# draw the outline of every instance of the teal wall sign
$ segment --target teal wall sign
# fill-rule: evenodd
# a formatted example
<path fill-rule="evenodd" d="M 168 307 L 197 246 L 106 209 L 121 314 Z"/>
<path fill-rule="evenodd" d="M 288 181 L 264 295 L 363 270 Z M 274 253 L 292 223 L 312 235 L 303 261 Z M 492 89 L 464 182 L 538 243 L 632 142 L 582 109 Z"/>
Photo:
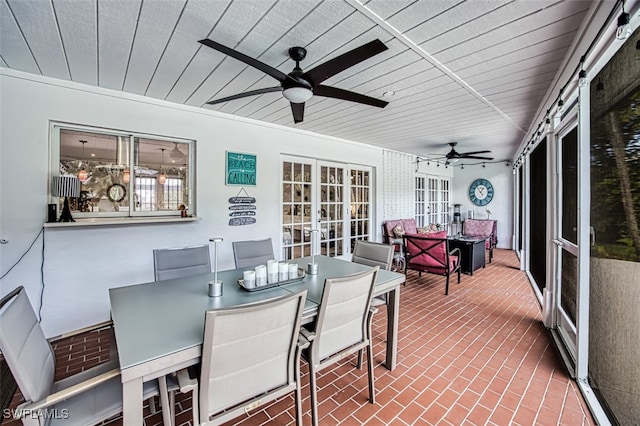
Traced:
<path fill-rule="evenodd" d="M 256 163 L 257 162 L 256 155 L 241 153 L 237 153 L 226 151 L 226 185 L 256 186 Z"/>

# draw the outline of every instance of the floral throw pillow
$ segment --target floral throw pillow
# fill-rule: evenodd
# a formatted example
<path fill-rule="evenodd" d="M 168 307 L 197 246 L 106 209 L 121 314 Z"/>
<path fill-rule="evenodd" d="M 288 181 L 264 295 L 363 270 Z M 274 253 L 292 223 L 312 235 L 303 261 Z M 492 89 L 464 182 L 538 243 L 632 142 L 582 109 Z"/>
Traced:
<path fill-rule="evenodd" d="M 405 230 L 399 225 L 393 228 L 394 237 L 395 236 L 397 238 L 401 238 L 404 236 L 405 232 Z"/>
<path fill-rule="evenodd" d="M 428 234 L 438 232 L 438 226 L 435 224 L 431 224 L 428 226 L 418 228 L 418 233 L 421 234 Z"/>

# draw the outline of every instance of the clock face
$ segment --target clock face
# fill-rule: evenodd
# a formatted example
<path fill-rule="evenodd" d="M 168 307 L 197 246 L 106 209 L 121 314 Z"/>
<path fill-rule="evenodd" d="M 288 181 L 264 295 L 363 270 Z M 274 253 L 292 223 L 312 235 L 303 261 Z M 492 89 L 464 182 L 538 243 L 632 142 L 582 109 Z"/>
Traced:
<path fill-rule="evenodd" d="M 108 198 L 112 201 L 117 202 L 122 201 L 124 198 L 126 194 L 126 190 L 124 186 L 120 184 L 113 184 L 108 188 L 107 193 Z"/>
<path fill-rule="evenodd" d="M 469 189 L 469 196 L 472 202 L 476 205 L 480 206 L 484 206 L 490 203 L 493 197 L 494 193 L 494 189 L 492 185 L 488 180 L 480 178 L 473 181 Z"/>

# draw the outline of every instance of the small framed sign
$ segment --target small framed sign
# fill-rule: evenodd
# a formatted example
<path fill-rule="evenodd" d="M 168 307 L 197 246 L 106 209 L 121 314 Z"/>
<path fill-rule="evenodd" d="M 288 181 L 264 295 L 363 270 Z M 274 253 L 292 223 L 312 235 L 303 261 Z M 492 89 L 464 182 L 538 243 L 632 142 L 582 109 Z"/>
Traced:
<path fill-rule="evenodd" d="M 256 164 L 257 160 L 255 155 L 243 153 L 237 153 L 226 151 L 226 185 L 256 186 L 256 174 L 257 169 Z"/>

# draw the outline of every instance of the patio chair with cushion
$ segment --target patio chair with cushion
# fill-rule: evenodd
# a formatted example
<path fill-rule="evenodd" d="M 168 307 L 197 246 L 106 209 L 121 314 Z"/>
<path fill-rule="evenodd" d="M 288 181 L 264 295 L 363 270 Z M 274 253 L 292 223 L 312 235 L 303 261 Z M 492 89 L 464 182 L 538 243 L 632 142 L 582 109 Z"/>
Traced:
<path fill-rule="evenodd" d="M 418 271 L 420 276 L 424 272 L 445 276 L 446 278 L 445 294 L 448 295 L 449 287 L 449 279 L 451 275 L 457 272 L 457 282 L 460 283 L 461 272 L 460 263 L 460 250 L 456 248 L 450 251 L 447 236 L 447 230 L 429 234 L 405 234 L 403 238 L 406 261 L 405 274 L 409 270 L 414 270 Z"/>

